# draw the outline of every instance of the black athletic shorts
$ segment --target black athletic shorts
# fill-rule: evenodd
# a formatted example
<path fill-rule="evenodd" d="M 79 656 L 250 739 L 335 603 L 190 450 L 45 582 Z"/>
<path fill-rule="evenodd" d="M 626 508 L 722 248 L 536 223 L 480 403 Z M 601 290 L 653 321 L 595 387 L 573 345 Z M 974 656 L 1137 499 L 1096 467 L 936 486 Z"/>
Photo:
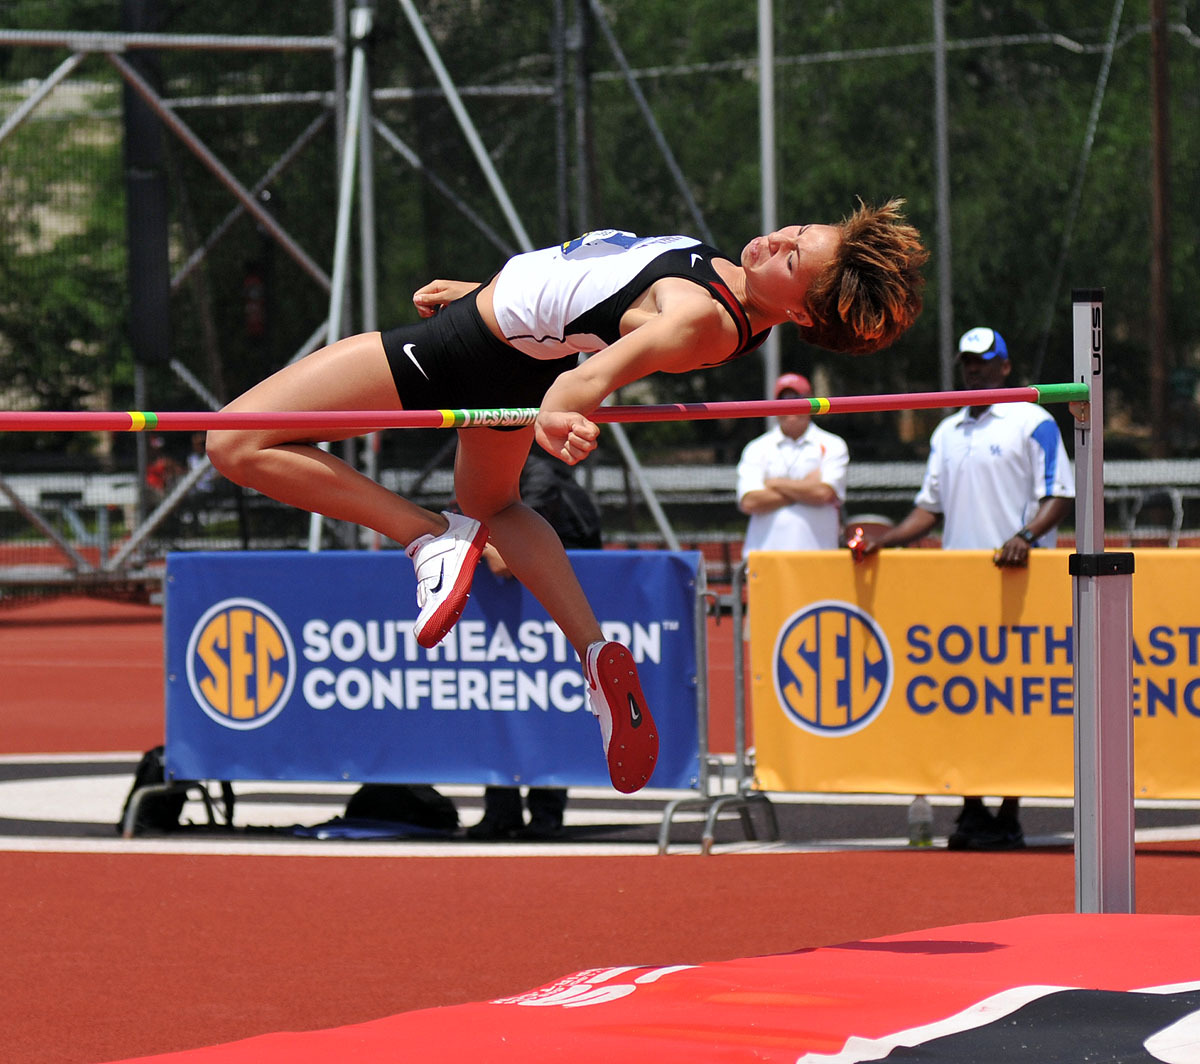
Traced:
<path fill-rule="evenodd" d="M 508 407 L 539 407 L 545 394 L 558 375 L 578 364 L 575 354 L 552 360 L 537 360 L 518 351 L 492 335 L 476 308 L 476 295 L 474 291 L 439 310 L 433 317 L 382 332 L 382 341 L 402 407 L 409 410 L 472 409 Z"/>

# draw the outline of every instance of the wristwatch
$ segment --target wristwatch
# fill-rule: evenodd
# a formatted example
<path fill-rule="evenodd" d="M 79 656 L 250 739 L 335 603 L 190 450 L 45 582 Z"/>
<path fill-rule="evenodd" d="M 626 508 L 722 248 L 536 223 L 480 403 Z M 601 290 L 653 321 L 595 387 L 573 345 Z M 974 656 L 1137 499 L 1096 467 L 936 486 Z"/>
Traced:
<path fill-rule="evenodd" d="M 1027 544 L 1031 545 L 1035 542 L 1036 537 L 1029 528 L 1023 527 L 1014 535 L 1024 540 Z"/>

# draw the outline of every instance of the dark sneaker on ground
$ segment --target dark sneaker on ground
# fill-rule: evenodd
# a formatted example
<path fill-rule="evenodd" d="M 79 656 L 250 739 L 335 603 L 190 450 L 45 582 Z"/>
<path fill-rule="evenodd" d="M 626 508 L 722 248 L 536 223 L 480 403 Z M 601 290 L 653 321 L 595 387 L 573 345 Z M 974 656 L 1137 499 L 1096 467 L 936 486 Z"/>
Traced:
<path fill-rule="evenodd" d="M 959 816 L 955 829 L 948 837 L 947 848 L 951 850 L 994 851 L 1014 850 L 1024 848 L 1025 842 L 1021 826 L 1015 818 L 1008 816 L 997 818 L 985 809 L 968 805 Z"/>
<path fill-rule="evenodd" d="M 1022 827 L 1015 816 L 1006 816 L 1003 812 L 995 817 L 996 829 L 1001 838 L 1001 844 L 991 848 L 995 849 L 1019 849 L 1025 847 L 1025 841 Z"/>
<path fill-rule="evenodd" d="M 477 823 L 466 829 L 466 838 L 477 841 L 490 841 L 509 840 L 515 838 L 525 827 L 524 818 L 520 815 L 509 817 L 495 816 L 489 813 L 485 813 L 484 817 Z"/>
<path fill-rule="evenodd" d="M 628 648 L 617 642 L 595 642 L 588 647 L 585 655 L 584 670 L 591 711 L 599 718 L 605 752 L 613 787 L 623 793 L 634 793 L 648 783 L 655 767 L 659 746 L 656 726 L 645 701 L 632 655 Z"/>
<path fill-rule="evenodd" d="M 424 535 L 410 543 L 405 552 L 413 562 L 417 579 L 417 599 L 419 610 L 415 631 L 418 643 L 425 648 L 432 648 L 440 642 L 458 620 L 467 601 L 476 567 L 488 538 L 488 529 L 478 521 L 458 514 L 443 512 L 449 523 L 448 530 L 439 536 Z"/>
<path fill-rule="evenodd" d="M 516 832 L 514 838 L 531 841 L 547 841 L 561 838 L 565 836 L 565 830 L 561 820 L 556 820 L 546 817 L 532 816 L 528 824 Z"/>

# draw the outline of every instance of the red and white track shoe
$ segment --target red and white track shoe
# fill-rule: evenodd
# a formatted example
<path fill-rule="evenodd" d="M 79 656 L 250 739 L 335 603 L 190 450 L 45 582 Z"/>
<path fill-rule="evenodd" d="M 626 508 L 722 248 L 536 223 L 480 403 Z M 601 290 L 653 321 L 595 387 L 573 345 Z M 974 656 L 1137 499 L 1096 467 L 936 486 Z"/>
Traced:
<path fill-rule="evenodd" d="M 413 562 L 417 579 L 417 599 L 419 610 L 415 630 L 418 643 L 425 648 L 435 647 L 457 622 L 467 602 L 476 566 L 488 539 L 488 529 L 478 521 L 455 513 L 443 512 L 449 523 L 448 530 L 439 536 L 423 535 L 409 544 L 405 552 Z"/>
<path fill-rule="evenodd" d="M 584 670 L 591 712 L 598 717 L 611 780 L 615 789 L 624 793 L 636 792 L 648 783 L 656 765 L 659 743 L 656 725 L 646 703 L 632 655 L 628 648 L 618 642 L 595 642 L 588 647 L 585 655 Z"/>

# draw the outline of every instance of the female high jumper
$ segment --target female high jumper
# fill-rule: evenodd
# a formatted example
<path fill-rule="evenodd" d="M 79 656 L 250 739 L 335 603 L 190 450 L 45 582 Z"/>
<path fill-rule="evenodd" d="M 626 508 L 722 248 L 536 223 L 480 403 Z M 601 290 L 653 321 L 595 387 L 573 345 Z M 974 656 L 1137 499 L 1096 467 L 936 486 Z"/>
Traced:
<path fill-rule="evenodd" d="M 917 231 L 902 215 L 902 199 L 877 207 L 862 204 L 839 224 L 793 225 L 749 241 L 736 262 L 689 236 L 638 237 L 615 229 L 592 232 L 564 244 L 512 257 L 486 284 L 435 279 L 413 295 L 421 322 L 341 339 L 282 369 L 228 405 L 230 411 L 376 410 L 538 407 L 534 426 L 459 429 L 454 476 L 455 496 L 463 514 L 431 512 L 391 492 L 317 445 L 368 431 L 306 432 L 293 429 L 218 430 L 208 433 L 207 451 L 216 469 L 230 479 L 290 505 L 367 527 L 405 546 L 417 572 L 417 641 L 431 648 L 452 628 L 465 606 L 477 561 L 489 536 L 515 575 L 542 604 L 581 658 L 591 710 L 598 718 L 613 786 L 628 794 L 647 784 L 659 750 L 657 731 L 628 648 L 606 639 L 553 528 L 521 502 L 517 483 L 532 442 L 571 465 L 596 448 L 599 428 L 589 417 L 613 391 L 656 372 L 681 373 L 724 363 L 758 347 L 774 324 L 792 321 L 807 341 L 834 351 L 859 354 L 885 348 L 912 324 L 921 309 L 921 267 L 928 258 Z"/>

